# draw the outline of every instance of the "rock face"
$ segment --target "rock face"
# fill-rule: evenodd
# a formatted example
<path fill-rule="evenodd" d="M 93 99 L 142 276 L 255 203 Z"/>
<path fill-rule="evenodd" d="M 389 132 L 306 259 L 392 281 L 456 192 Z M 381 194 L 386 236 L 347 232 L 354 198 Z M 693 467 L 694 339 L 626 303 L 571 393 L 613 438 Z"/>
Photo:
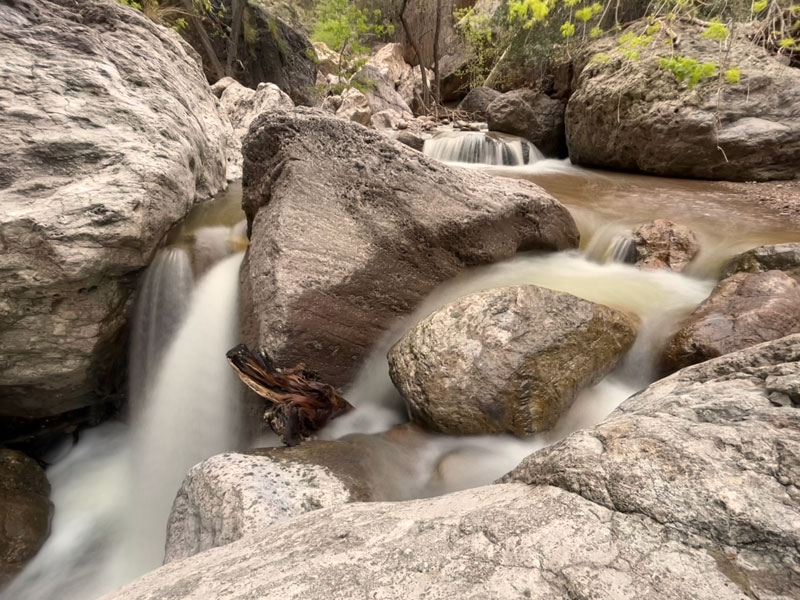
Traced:
<path fill-rule="evenodd" d="M 633 242 L 635 250 L 635 264 L 641 267 L 656 269 L 668 269 L 678 272 L 682 272 L 701 249 L 694 233 L 688 227 L 666 220 L 658 219 L 651 223 L 640 226 L 633 232 Z"/>
<path fill-rule="evenodd" d="M 348 88 L 341 94 L 339 107 L 336 110 L 336 115 L 347 120 L 355 122 L 365 126 L 370 124 L 372 117 L 372 113 L 366 96 L 361 92 L 354 88 Z M 335 99 L 330 102 L 335 106 Z"/>
<path fill-rule="evenodd" d="M 482 120 L 488 120 L 487 108 L 492 102 L 502 96 L 501 92 L 487 87 L 476 87 L 469 91 L 462 101 L 458 104 L 458 109 L 472 115 L 476 118 Z"/>
<path fill-rule="evenodd" d="M 19 452 L 0 448 L 0 589 L 35 555 L 48 536 L 53 507 L 49 499 L 50 487 L 43 470 L 34 460 Z"/>
<path fill-rule="evenodd" d="M 421 76 L 419 70 L 411 67 L 404 59 L 404 47 L 396 42 L 379 48 L 370 58 L 368 63 L 359 75 L 367 80 L 367 95 L 373 112 L 379 112 L 383 110 L 392 110 L 400 117 L 411 118 L 411 107 L 415 94 L 421 94 Z M 432 81 L 432 73 L 428 72 L 428 79 Z"/>
<path fill-rule="evenodd" d="M 278 16 L 278 12 L 261 0 L 245 0 L 246 24 L 241 30 L 233 77 L 247 87 L 255 89 L 260 83 L 271 82 L 287 93 L 296 104 L 309 105 L 313 104 L 313 91 L 316 81 L 316 65 L 314 59 L 314 48 L 304 33 Z M 221 0 L 220 4 L 226 9 L 220 19 L 225 35 L 213 35 L 218 32 L 211 31 L 210 39 L 218 61 L 224 66 L 227 55 L 227 36 L 231 26 L 230 18 L 233 13 L 230 0 Z M 206 59 L 202 62 L 209 81 L 215 81 L 223 74 L 215 72 L 202 43 L 190 27 L 187 31 L 191 45 Z"/>
<path fill-rule="evenodd" d="M 608 420 L 592 429 L 580 431 L 546 450 L 530 456 L 504 480 L 556 486 L 576 494 L 600 506 L 650 520 L 671 540 L 685 540 L 704 550 L 717 565 L 708 573 L 713 578 L 726 577 L 733 583 L 727 597 L 791 598 L 800 594 L 800 555 L 795 551 L 800 538 L 800 463 L 797 459 L 800 442 L 800 400 L 787 384 L 800 378 L 800 336 L 794 335 L 680 371 L 627 400 Z M 778 389 L 791 393 L 793 404 L 787 407 L 774 404 L 769 397 Z"/>
<path fill-rule="evenodd" d="M 522 436 L 551 428 L 570 405 L 580 390 L 596 382 L 609 372 L 634 341 L 635 331 L 630 319 L 617 311 L 567 294 L 533 286 L 521 286 L 496 289 L 467 296 L 438 310 L 412 328 L 389 352 L 390 376 L 406 401 L 411 420 L 425 428 L 451 434 L 511 433 Z"/>
<path fill-rule="evenodd" d="M 351 500 L 351 493 L 343 482 L 324 467 L 275 459 L 269 457 L 228 453 L 212 457 L 193 467 L 188 473 L 176 497 L 168 523 L 165 563 L 190 556 L 207 549 L 230 543 L 244 537 L 260 533 L 270 526 L 309 511 L 341 504 Z"/>
<path fill-rule="evenodd" d="M 111 596 L 109 600 L 214 598 L 226 600 L 251 596 L 292 600 L 341 599 L 357 597 L 396 598 L 475 598 L 592 599 L 743 600 L 750 598 L 794 599 L 800 592 L 800 493 L 796 484 L 800 479 L 800 396 L 792 406 L 775 406 L 769 389 L 800 377 L 800 334 L 692 367 L 656 383 L 627 401 L 600 426 L 578 432 L 550 448 L 531 455 L 500 484 L 429 499 L 402 503 L 355 504 L 317 511 L 272 528 L 265 537 L 244 540 L 160 568 Z"/>
<path fill-rule="evenodd" d="M 672 339 L 664 352 L 664 364 L 671 371 L 800 331 L 800 282 L 780 271 L 773 270 L 760 273 L 738 273 L 720 282 L 705 301 L 688 317 L 684 325 Z"/>
<path fill-rule="evenodd" d="M 280 366 L 304 363 L 334 385 L 346 384 L 368 350 L 397 318 L 410 312 L 434 287 L 467 266 L 490 263 L 524 249 L 563 249 L 577 246 L 579 234 L 567 209 L 534 185 L 447 167 L 373 131 L 317 111 L 298 108 L 292 111 L 265 113 L 254 122 L 244 144 L 245 167 L 243 203 L 250 227 L 251 243 L 244 270 L 243 309 L 246 342 L 264 347 Z"/>
<path fill-rule="evenodd" d="M 262 112 L 283 108 L 292 108 L 294 104 L 290 97 L 274 84 L 270 83 L 259 84 L 256 90 L 245 87 L 237 82 L 228 82 L 221 93 L 220 102 L 227 114 L 233 127 L 233 137 L 228 149 L 228 169 L 227 176 L 229 180 L 241 179 L 242 173 L 242 156 L 241 151 L 242 141 L 252 122 Z"/>
<path fill-rule="evenodd" d="M 577 89 L 568 102 L 566 117 L 567 141 L 571 160 L 581 165 L 643 171 L 659 175 L 740 181 L 796 178 L 800 172 L 800 71 L 785 66 L 741 35 L 734 40 L 728 60 L 742 70 L 741 83 L 717 85 L 717 77 L 701 83 L 690 90 L 685 83 L 679 83 L 671 71 L 659 68 L 659 59 L 671 52 L 671 44 L 664 46 L 666 35 L 660 32 L 649 48 L 642 50 L 640 60 L 625 60 L 615 50 L 608 54 L 607 42 L 599 42 L 595 49 L 611 58 L 589 62 L 581 73 Z M 717 63 L 719 59 L 719 42 L 701 37 L 702 27 L 684 25 L 678 32 L 681 37 L 680 53 L 697 61 Z"/>
<path fill-rule="evenodd" d="M 138 273 L 145 267 L 170 227 L 187 214 L 196 199 L 209 197 L 225 186 L 225 142 L 231 126 L 218 115 L 216 103 L 195 56 L 175 32 L 154 24 L 139 12 L 114 1 L 30 0 L 0 5 L 0 53 L 7 58 L 0 65 L 0 281 L 0 417 L 41 418 L 100 403 L 115 391 L 114 366 L 125 346 L 121 341 L 126 307 Z"/>
<path fill-rule="evenodd" d="M 729 261 L 723 269 L 722 277 L 725 278 L 740 272 L 757 273 L 772 270 L 778 270 L 783 271 L 797 279 L 800 278 L 800 243 L 787 243 L 758 247 L 747 251 L 736 256 Z"/>
<path fill-rule="evenodd" d="M 511 134 L 526 138 L 547 156 L 566 156 L 564 121 L 565 106 L 563 102 L 531 90 L 521 89 L 505 93 L 490 103 L 486 109 L 487 121 L 490 130 Z"/>

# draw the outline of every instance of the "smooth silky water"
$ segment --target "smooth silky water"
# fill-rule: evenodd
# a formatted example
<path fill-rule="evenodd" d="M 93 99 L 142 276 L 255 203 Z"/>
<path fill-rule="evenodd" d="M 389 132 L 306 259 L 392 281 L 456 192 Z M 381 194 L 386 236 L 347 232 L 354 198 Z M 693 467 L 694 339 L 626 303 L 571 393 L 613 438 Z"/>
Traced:
<path fill-rule="evenodd" d="M 380 433 L 407 419 L 388 374 L 386 351 L 410 326 L 440 306 L 469 293 L 503 286 L 531 284 L 560 290 L 631 313 L 640 319 L 639 336 L 616 370 L 598 384 L 581 392 L 553 430 L 524 440 L 506 436 L 411 436 L 408 443 L 411 467 L 387 475 L 399 497 L 428 496 L 489 483 L 514 467 L 525 456 L 579 429 L 601 422 L 620 402 L 655 379 L 655 356 L 682 319 L 710 293 L 721 262 L 738 252 L 757 245 L 800 240 L 800 235 L 775 215 L 727 191 L 722 184 L 600 172 L 574 167 L 568 161 L 543 158 L 529 142 L 484 132 L 447 132 L 425 149 L 443 160 L 498 175 L 529 180 L 542 186 L 570 209 L 583 235 L 580 251 L 521 255 L 501 263 L 468 272 L 436 289 L 411 316 L 387 332 L 344 395 L 358 408 L 323 432 L 328 439 L 354 433 Z M 245 241 L 240 187 L 233 186 L 213 203 L 201 205 L 176 229 L 142 281 L 132 335 L 130 426 L 112 422 L 84 433 L 76 447 L 48 471 L 56 509 L 50 538 L 36 557 L 1 596 L 2 600 L 92 600 L 161 563 L 169 508 L 186 470 L 209 455 L 242 445 L 236 430 L 239 388 L 226 363 L 224 352 L 238 341 L 238 267 Z M 688 226 L 697 234 L 703 249 L 685 274 L 640 270 L 620 262 L 629 251 L 623 242 L 633 227 L 663 217 Z"/>

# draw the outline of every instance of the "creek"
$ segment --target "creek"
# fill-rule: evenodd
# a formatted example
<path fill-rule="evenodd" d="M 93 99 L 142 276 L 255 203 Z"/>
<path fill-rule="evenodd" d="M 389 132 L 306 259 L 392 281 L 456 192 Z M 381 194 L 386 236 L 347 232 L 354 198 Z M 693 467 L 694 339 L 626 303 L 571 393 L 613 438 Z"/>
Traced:
<path fill-rule="evenodd" d="M 443 304 L 474 291 L 509 285 L 533 284 L 563 291 L 635 314 L 642 321 L 637 341 L 615 371 L 595 386 L 582 392 L 554 430 L 525 440 L 498 436 L 464 437 L 426 436 L 424 461 L 390 479 L 412 491 L 398 496 L 427 496 L 489 483 L 515 466 L 524 456 L 579 429 L 600 422 L 623 400 L 655 379 L 657 350 L 684 317 L 710 293 L 721 263 L 737 252 L 763 244 L 800 241 L 800 235 L 778 217 L 711 182 L 674 180 L 574 168 L 568 161 L 546 159 L 528 142 L 479 132 L 445 132 L 426 152 L 465 168 L 479 168 L 498 175 L 530 180 L 542 186 L 570 209 L 583 235 L 580 251 L 519 255 L 502 263 L 472 270 L 438 288 L 406 321 L 396 324 L 366 360 L 361 372 L 344 394 L 358 409 L 323 432 L 330 439 L 353 433 L 379 433 L 404 420 L 402 406 L 388 376 L 386 351 L 408 327 Z M 225 361 L 225 351 L 238 342 L 238 273 L 244 236 L 239 186 L 233 186 L 214 202 L 199 206 L 171 237 L 142 280 L 132 335 L 129 425 L 111 422 L 83 434 L 79 443 L 48 471 L 56 510 L 51 535 L 43 549 L 1 596 L 2 600 L 92 600 L 161 563 L 170 506 L 187 468 L 210 455 L 248 445 L 238 431 L 240 387 Z M 662 217 L 691 227 L 703 248 L 686 273 L 641 270 L 614 260 L 623 254 L 622 241 L 634 226 Z"/>

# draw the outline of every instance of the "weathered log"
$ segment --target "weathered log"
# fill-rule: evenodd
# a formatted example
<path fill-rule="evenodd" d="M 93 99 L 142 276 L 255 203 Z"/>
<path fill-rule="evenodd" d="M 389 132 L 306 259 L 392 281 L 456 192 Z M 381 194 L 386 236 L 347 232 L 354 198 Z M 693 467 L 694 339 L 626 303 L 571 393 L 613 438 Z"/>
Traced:
<path fill-rule="evenodd" d="M 254 352 L 242 343 L 225 353 L 229 363 L 243 383 L 267 401 L 263 418 L 287 446 L 293 446 L 308 439 L 321 430 L 333 419 L 352 410 L 353 406 L 337 392 L 334 387 L 321 381 L 314 373 L 305 370 L 303 365 L 283 370 L 276 368 L 264 349 Z"/>

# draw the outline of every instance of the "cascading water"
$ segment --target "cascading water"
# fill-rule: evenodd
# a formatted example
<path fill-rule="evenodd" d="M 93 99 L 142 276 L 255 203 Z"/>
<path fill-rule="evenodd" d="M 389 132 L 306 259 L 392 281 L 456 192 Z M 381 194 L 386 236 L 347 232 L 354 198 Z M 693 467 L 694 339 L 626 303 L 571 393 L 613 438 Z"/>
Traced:
<path fill-rule="evenodd" d="M 132 455 L 134 465 L 133 511 L 127 520 L 129 526 L 123 555 L 119 559 L 123 570 L 120 578 L 127 579 L 159 565 L 163 557 L 165 526 L 176 493 L 188 468 L 210 456 L 233 448 L 237 445 L 239 382 L 225 360 L 224 350 L 238 344 L 238 280 L 242 254 L 237 254 L 220 261 L 198 284 L 188 313 L 166 354 L 142 414 L 135 417 Z"/>
<path fill-rule="evenodd" d="M 453 132 L 441 132 L 433 138 L 425 141 L 423 152 L 427 155 L 442 161 L 452 163 L 493 165 L 514 166 L 528 165 L 543 159 L 543 155 L 533 144 L 522 138 L 494 132 Z"/>
<path fill-rule="evenodd" d="M 166 523 L 175 494 L 188 468 L 207 457 L 236 447 L 240 384 L 226 362 L 224 351 L 238 342 L 238 281 L 242 254 L 232 255 L 218 263 L 199 282 L 192 293 L 186 292 L 188 258 L 184 251 L 170 249 L 161 253 L 144 278 L 137 315 L 145 320 L 133 324 L 140 338 L 136 351 L 160 353 L 160 361 L 140 357 L 152 381 L 138 387 L 141 402 L 133 407 L 132 431 L 120 424 L 108 424 L 87 432 L 66 458 L 48 470 L 56 510 L 50 537 L 37 556 L 2 594 L 2 600 L 92 600 L 160 564 L 163 556 Z M 160 322 L 165 330 L 178 328 L 174 338 L 164 347 L 163 331 L 152 324 Z M 187 293 L 188 311 L 184 318 L 177 310 L 179 293 Z"/>
<path fill-rule="evenodd" d="M 134 413 L 141 408 L 149 391 L 145 388 L 153 381 L 167 345 L 174 335 L 185 313 L 193 285 L 193 277 L 189 253 L 184 248 L 167 248 L 160 250 L 147 270 L 140 285 L 131 334 L 131 345 L 129 371 L 129 405 Z"/>

